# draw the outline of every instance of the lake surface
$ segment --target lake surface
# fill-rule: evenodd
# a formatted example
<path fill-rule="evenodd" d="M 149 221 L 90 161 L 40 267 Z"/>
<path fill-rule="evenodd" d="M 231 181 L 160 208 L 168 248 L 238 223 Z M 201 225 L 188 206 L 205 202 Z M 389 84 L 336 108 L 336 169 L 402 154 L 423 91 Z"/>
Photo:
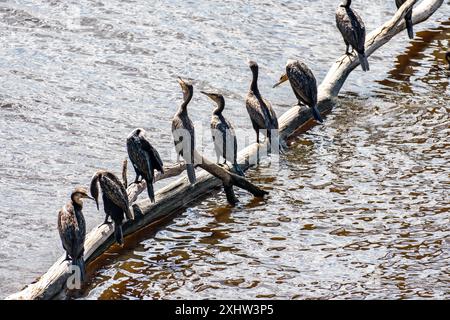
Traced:
<path fill-rule="evenodd" d="M 186 209 L 164 226 L 141 234 L 132 245 L 108 253 L 82 296 L 89 299 L 274 298 L 296 299 L 315 298 L 450 298 L 450 213 L 449 74 L 444 63 L 444 53 L 450 46 L 450 8 L 448 0 L 429 21 L 415 27 L 416 39 L 411 42 L 404 31 L 369 59 L 371 72 L 353 71 L 343 89 L 339 105 L 327 117 L 325 123 L 298 137 L 277 165 L 266 162 L 248 172 L 248 177 L 271 194 L 260 201 L 238 190 L 239 206 L 229 207 L 222 192 L 216 192 Z M 108 169 L 120 174 L 121 161 L 126 157 L 125 138 L 135 127 L 143 127 L 166 163 L 175 160 L 169 123 L 183 97 L 175 77 L 180 76 L 193 80 L 196 93 L 188 111 L 199 127 L 204 126 L 205 153 L 212 154 L 208 129 L 212 105 L 198 90 L 220 90 L 227 101 L 226 115 L 238 128 L 248 132 L 252 143 L 255 139 L 244 103 L 251 76 L 246 60 L 253 59 L 260 64 L 260 90 L 281 116 L 296 101 L 288 84 L 272 90 L 288 58 L 299 58 L 309 65 L 320 83 L 333 62 L 346 50 L 335 24 L 334 13 L 337 1 L 156 1 L 154 5 L 144 1 L 1 1 L 0 123 L 0 298 L 14 292 L 46 271 L 63 252 L 56 227 L 57 211 L 67 200 L 74 186 L 87 185 L 96 169 Z M 353 7 L 360 12 L 370 32 L 395 12 L 394 1 L 354 1 Z M 90 229 L 104 220 L 103 212 L 97 212 L 93 203 L 86 203 L 84 212 Z M 239 144 L 242 149 L 246 138 L 241 134 Z M 156 184 L 158 189 L 168 181 Z"/>

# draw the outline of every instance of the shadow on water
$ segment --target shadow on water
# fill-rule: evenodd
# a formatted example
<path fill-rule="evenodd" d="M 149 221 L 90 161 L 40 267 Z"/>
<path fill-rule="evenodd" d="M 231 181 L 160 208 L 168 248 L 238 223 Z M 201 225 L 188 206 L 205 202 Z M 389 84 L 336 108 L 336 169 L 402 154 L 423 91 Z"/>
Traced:
<path fill-rule="evenodd" d="M 450 72 L 448 69 L 448 64 L 445 58 L 445 54 L 450 48 L 450 19 L 441 23 L 439 27 L 423 31 L 417 32 L 414 40 L 403 54 L 397 56 L 394 68 L 388 72 L 388 78 L 377 82 L 384 86 L 383 90 L 387 90 L 409 94 L 414 94 L 414 86 L 416 81 L 425 83 L 426 85 L 434 90 L 443 94 L 448 94 L 448 81 L 442 81 L 440 80 L 450 77 Z"/>

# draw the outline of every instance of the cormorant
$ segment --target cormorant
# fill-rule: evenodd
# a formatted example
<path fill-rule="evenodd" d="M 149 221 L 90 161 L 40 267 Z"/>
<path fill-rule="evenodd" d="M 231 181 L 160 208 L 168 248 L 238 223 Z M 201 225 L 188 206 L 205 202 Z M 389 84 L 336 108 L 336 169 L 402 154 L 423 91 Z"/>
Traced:
<path fill-rule="evenodd" d="M 405 18 L 406 26 L 409 38 L 412 39 L 414 38 L 413 26 L 412 19 L 412 7 L 406 14 L 404 20 Z M 395 0 L 395 2 L 398 10 L 407 0 Z"/>
<path fill-rule="evenodd" d="M 195 184 L 196 180 L 194 161 L 195 139 L 195 131 L 194 126 L 187 113 L 187 106 L 191 100 L 193 95 L 193 88 L 192 84 L 186 82 L 180 78 L 178 80 L 183 92 L 183 101 L 173 118 L 172 123 L 172 132 L 173 136 L 178 159 L 181 154 L 186 163 L 186 167 L 188 178 L 191 184 Z"/>
<path fill-rule="evenodd" d="M 249 61 L 249 66 L 252 72 L 253 76 L 249 91 L 246 98 L 246 107 L 252 123 L 253 127 L 256 132 L 256 139 L 259 144 L 259 130 L 263 129 L 267 129 L 267 136 L 269 140 L 269 143 L 272 143 L 272 130 L 278 130 L 278 120 L 276 115 L 269 101 L 268 101 L 262 97 L 259 91 L 257 82 L 258 80 L 258 70 L 259 68 L 257 63 L 253 61 Z M 281 143 L 279 146 L 281 147 Z"/>
<path fill-rule="evenodd" d="M 315 78 L 312 72 L 307 65 L 297 60 L 288 60 L 286 67 L 286 72 L 280 78 L 279 82 L 274 85 L 274 88 L 286 81 L 289 80 L 292 88 L 298 100 L 298 105 L 302 104 L 306 105 L 310 108 L 315 119 L 321 123 L 324 122 L 317 108 L 317 83 Z"/>
<path fill-rule="evenodd" d="M 134 215 L 131 208 L 130 210 L 127 192 L 125 187 L 121 181 L 112 173 L 107 171 L 98 171 L 93 177 L 91 182 L 90 189 L 91 194 L 95 200 L 97 205 L 97 209 L 99 210 L 99 203 L 98 199 L 99 195 L 99 184 L 102 191 L 102 195 L 104 207 L 104 211 L 106 215 L 104 223 L 108 223 L 108 217 L 110 216 L 114 223 L 114 233 L 117 243 L 121 245 L 123 244 L 123 238 L 122 225 L 124 218 L 124 212 L 128 220 L 134 220 Z"/>
<path fill-rule="evenodd" d="M 134 130 L 127 138 L 127 151 L 136 173 L 135 183 L 139 183 L 139 177 L 145 179 L 147 186 L 148 195 L 152 203 L 155 203 L 154 188 L 153 190 L 154 171 L 157 170 L 164 174 L 163 163 L 158 152 L 145 137 L 145 129 L 139 128 Z"/>
<path fill-rule="evenodd" d="M 369 71 L 369 66 L 367 58 L 365 54 L 365 26 L 360 16 L 350 8 L 351 0 L 343 0 L 338 8 L 336 12 L 336 20 L 337 26 L 343 37 L 344 41 L 346 45 L 346 54 L 349 55 L 349 45 L 351 45 L 353 49 L 355 49 L 358 54 L 359 60 L 363 71 Z"/>
<path fill-rule="evenodd" d="M 58 229 L 64 250 L 66 251 L 66 260 L 72 260 L 72 265 L 75 265 L 79 267 L 81 276 L 81 281 L 84 281 L 85 277 L 84 246 L 86 231 L 86 223 L 82 212 L 83 204 L 83 199 L 86 198 L 94 200 L 87 194 L 87 190 L 84 188 L 77 188 L 71 193 L 71 198 L 66 205 L 62 207 L 58 214 Z"/>
<path fill-rule="evenodd" d="M 237 140 L 233 125 L 222 115 L 225 105 L 224 97 L 220 94 L 201 91 L 201 93 L 207 96 L 217 104 L 217 106 L 213 111 L 211 119 L 211 131 L 218 163 L 220 162 L 220 157 L 224 157 L 224 164 L 228 161 L 231 162 L 236 173 L 242 176 L 246 176 L 237 162 Z"/>

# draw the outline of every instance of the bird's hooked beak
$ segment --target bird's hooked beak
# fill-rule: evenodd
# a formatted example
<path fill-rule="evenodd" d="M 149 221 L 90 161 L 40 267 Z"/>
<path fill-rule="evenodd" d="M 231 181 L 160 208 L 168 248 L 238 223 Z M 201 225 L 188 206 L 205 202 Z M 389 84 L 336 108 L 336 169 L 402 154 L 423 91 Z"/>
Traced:
<path fill-rule="evenodd" d="M 214 96 L 213 94 L 205 92 L 206 91 L 200 91 L 201 93 L 207 96 L 211 99 L 215 101 Z"/>
<path fill-rule="evenodd" d="M 95 201 L 95 199 L 87 194 L 85 194 L 84 193 L 83 198 L 85 198 Z"/>
<path fill-rule="evenodd" d="M 288 78 L 288 77 L 286 73 L 284 73 L 280 78 L 278 82 L 274 85 L 273 84 L 273 88 L 274 88 L 280 85 L 289 79 Z"/>
<path fill-rule="evenodd" d="M 193 87 L 191 83 L 185 81 L 180 77 L 178 77 L 178 81 L 181 87 L 183 92 L 184 100 L 190 100 L 191 97 L 192 99 L 193 91 Z"/>
<path fill-rule="evenodd" d="M 186 82 L 180 77 L 179 76 L 177 80 L 181 87 L 183 91 L 186 91 L 187 87 Z"/>

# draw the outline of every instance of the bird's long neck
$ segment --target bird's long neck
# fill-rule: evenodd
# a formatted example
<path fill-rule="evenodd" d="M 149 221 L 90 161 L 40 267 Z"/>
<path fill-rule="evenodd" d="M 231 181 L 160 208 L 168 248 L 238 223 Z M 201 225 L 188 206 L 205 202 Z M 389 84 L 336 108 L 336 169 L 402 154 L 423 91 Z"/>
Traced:
<path fill-rule="evenodd" d="M 184 94 L 184 100 L 179 109 L 179 113 L 187 113 L 187 106 L 191 100 L 193 96 L 193 94 L 192 90 L 188 90 L 187 93 Z"/>
<path fill-rule="evenodd" d="M 350 9 L 351 4 L 351 0 L 346 0 L 345 2 L 345 0 L 341 3 L 341 7 L 346 7 L 344 8 Z"/>
<path fill-rule="evenodd" d="M 250 88 L 253 93 L 257 96 L 260 96 L 260 93 L 258 87 L 258 69 L 254 68 L 256 69 L 252 69 L 252 72 L 253 76 Z"/>
<path fill-rule="evenodd" d="M 217 107 L 214 109 L 213 114 L 216 115 L 221 115 L 224 109 L 225 105 L 224 99 L 219 99 L 221 100 L 217 101 Z"/>

